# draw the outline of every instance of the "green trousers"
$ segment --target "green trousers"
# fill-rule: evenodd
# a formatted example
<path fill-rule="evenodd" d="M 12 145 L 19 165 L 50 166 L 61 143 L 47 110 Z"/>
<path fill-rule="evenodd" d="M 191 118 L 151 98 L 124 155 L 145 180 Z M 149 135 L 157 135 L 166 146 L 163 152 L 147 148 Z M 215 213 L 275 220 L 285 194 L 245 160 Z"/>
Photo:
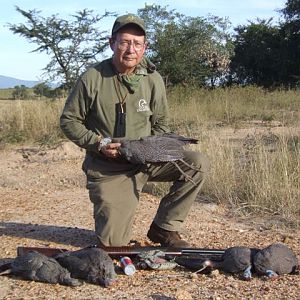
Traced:
<path fill-rule="evenodd" d="M 195 199 L 201 187 L 209 167 L 209 162 L 207 157 L 199 152 L 191 151 L 185 151 L 184 161 L 188 162 L 199 169 L 199 171 L 192 170 L 183 163 L 178 162 L 179 166 L 192 177 L 194 183 L 185 179 L 180 171 L 171 163 L 150 164 L 141 166 L 130 164 L 124 161 L 113 159 L 101 159 L 87 155 L 83 165 L 83 169 L 87 176 L 87 188 L 89 192 L 89 196 L 94 206 L 94 211 L 95 229 L 97 237 L 102 244 L 108 246 L 123 246 L 128 244 L 131 238 L 133 219 L 139 200 L 139 196 L 143 187 L 148 181 L 157 182 L 173 182 L 169 192 L 161 200 L 153 221 L 160 227 L 170 231 L 179 231 L 182 224 L 186 218 Z"/>

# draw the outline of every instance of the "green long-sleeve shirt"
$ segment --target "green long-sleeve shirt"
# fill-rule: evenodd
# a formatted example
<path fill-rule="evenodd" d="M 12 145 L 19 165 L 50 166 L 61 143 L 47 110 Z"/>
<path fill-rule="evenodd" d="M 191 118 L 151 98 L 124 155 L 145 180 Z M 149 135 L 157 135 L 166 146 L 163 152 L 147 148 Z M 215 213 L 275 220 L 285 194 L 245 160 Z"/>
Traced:
<path fill-rule="evenodd" d="M 86 71 L 78 80 L 74 88 L 67 99 L 60 121 L 61 128 L 65 135 L 72 141 L 79 146 L 88 150 L 94 150 L 97 143 L 100 137 L 114 137 L 116 128 L 116 106 L 123 97 L 127 94 L 125 99 L 126 107 L 126 131 L 125 138 L 130 139 L 135 139 L 157 133 L 169 131 L 168 124 L 168 109 L 165 89 L 163 81 L 159 73 L 154 70 L 149 70 L 145 72 L 140 81 L 138 87 L 134 93 L 128 93 L 127 89 L 119 80 L 110 58 L 95 65 Z"/>

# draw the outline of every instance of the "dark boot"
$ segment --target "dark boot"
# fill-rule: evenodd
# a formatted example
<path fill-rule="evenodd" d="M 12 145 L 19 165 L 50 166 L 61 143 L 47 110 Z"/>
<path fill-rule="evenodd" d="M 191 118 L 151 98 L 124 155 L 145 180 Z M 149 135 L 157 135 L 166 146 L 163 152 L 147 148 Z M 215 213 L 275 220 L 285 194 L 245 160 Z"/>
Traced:
<path fill-rule="evenodd" d="M 176 231 L 168 231 L 161 228 L 154 223 L 152 223 L 149 230 L 147 234 L 147 236 L 152 242 L 156 243 L 160 243 L 162 247 L 182 248 L 187 248 L 191 246 L 186 241 L 182 240 L 178 232 Z"/>

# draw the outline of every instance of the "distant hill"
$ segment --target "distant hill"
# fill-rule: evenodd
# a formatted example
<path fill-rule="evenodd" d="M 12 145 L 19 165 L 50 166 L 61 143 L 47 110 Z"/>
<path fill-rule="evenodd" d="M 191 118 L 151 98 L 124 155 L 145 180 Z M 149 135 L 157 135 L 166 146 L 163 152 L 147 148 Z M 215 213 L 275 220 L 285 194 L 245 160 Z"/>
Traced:
<path fill-rule="evenodd" d="M 22 80 L 11 77 L 0 75 L 0 88 L 13 88 L 16 86 L 17 86 L 23 85 L 29 88 L 31 88 L 40 82 L 38 81 Z"/>

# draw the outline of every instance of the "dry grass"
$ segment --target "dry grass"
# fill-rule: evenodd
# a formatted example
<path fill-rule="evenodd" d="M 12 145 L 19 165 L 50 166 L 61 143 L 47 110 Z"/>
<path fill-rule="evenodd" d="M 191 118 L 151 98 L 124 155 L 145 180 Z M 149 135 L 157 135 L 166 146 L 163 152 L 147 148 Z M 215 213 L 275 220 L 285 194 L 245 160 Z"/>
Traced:
<path fill-rule="evenodd" d="M 212 136 L 208 131 L 200 146 L 200 150 L 208 153 L 212 161 L 212 167 L 210 175 L 205 187 L 205 192 L 218 202 L 230 206 L 243 214 L 254 214 L 261 213 L 279 217 L 284 220 L 286 224 L 299 227 L 300 223 L 300 147 L 299 143 L 300 137 L 290 135 L 289 137 L 270 134 L 258 136 L 248 136 L 240 142 L 237 148 L 237 143 L 218 135 Z"/>
<path fill-rule="evenodd" d="M 289 125 L 299 123 L 300 112 L 299 108 L 300 96 L 300 91 L 291 90 L 287 91 L 279 90 L 271 92 L 267 92 L 261 88 L 251 87 L 240 88 L 236 87 L 227 89 L 219 88 L 214 90 L 177 88 L 173 89 L 169 94 L 169 99 L 171 110 L 171 123 L 174 127 L 183 126 L 187 127 L 193 124 L 201 124 L 204 122 L 224 122 L 222 123 L 238 126 L 240 121 L 244 121 L 256 119 L 267 121 L 277 120 L 281 122 L 285 125 Z"/>
<path fill-rule="evenodd" d="M 179 133 L 200 138 L 200 143 L 196 149 L 208 154 L 213 165 L 203 192 L 213 201 L 227 205 L 242 214 L 265 214 L 279 217 L 292 226 L 300 226 L 300 171 L 300 131 L 300 91 L 281 91 L 267 92 L 259 88 L 247 87 L 245 88 L 217 89 L 212 91 L 177 88 L 169 91 L 169 101 L 171 109 L 170 119 L 171 129 Z M 28 101 L 0 101 L 0 144 L 4 147 L 12 143 L 28 143 L 38 142 L 42 144 L 52 143 L 62 138 L 59 126 L 59 117 L 61 113 L 64 101 Z M 253 127 L 252 120 L 261 120 L 265 130 L 258 133 L 254 130 L 251 134 L 238 136 L 239 130 Z M 281 125 L 281 133 L 275 132 L 270 124 L 276 121 Z M 163 185 L 158 192 L 164 192 L 167 186 Z M 235 138 L 227 134 L 231 129 L 234 133 Z M 291 133 L 287 128 L 295 128 Z"/>
<path fill-rule="evenodd" d="M 236 212 L 243 214 L 260 214 L 272 216 L 284 220 L 285 224 L 300 227 L 300 121 L 300 91 L 281 91 L 267 92 L 262 89 L 253 87 L 245 88 L 217 89 L 213 91 L 176 89 L 172 91 L 169 98 L 171 106 L 171 125 L 173 130 L 181 133 L 200 138 L 200 144 L 197 149 L 208 154 L 212 163 L 212 167 L 204 192 L 211 199 L 229 206 Z M 250 129 L 248 134 L 239 136 L 239 130 L 256 126 L 253 120 L 260 120 L 263 129 L 260 133 Z M 226 133 L 226 128 L 235 128 L 234 138 Z M 280 132 L 273 128 L 273 124 L 281 125 Z"/>
<path fill-rule="evenodd" d="M 0 89 L 0 99 L 4 99 L 8 100 L 9 99 L 13 99 L 13 96 L 12 96 L 14 89 L 12 88 L 7 88 L 5 89 Z"/>
<path fill-rule="evenodd" d="M 42 100 L 38 101 L 34 100 L 2 100 L 0 103 L 1 110 L 0 111 L 0 142 L 5 143 L 15 143 L 24 142 L 28 143 L 39 142 L 46 142 L 57 141 L 57 139 L 62 138 L 62 135 L 59 128 L 59 117 L 61 113 L 63 105 L 63 101 L 58 101 Z"/>

